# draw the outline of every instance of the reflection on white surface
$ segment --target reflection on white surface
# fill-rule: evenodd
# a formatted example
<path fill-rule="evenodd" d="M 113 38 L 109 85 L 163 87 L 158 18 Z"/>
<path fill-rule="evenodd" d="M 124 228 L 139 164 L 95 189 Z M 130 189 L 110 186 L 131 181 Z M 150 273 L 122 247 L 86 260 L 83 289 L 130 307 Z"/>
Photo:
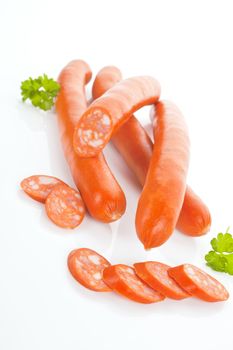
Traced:
<path fill-rule="evenodd" d="M 110 245 L 106 252 L 106 258 L 111 262 L 112 257 L 114 249 L 116 249 L 116 243 L 118 235 L 120 222 L 121 219 L 120 219 L 116 221 L 109 224 L 109 225 L 111 232 L 111 240 Z"/>

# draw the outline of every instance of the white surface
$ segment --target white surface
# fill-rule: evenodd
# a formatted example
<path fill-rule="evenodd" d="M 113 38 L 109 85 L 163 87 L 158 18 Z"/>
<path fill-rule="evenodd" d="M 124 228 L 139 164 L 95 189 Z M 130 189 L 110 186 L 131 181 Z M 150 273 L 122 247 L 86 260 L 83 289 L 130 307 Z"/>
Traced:
<path fill-rule="evenodd" d="M 148 259 L 157 259 L 172 265 L 187 262 L 196 264 L 211 273 L 204 262 L 204 254 L 209 250 L 211 237 L 229 225 L 233 226 L 232 217 L 233 179 L 232 156 L 233 143 L 232 132 L 232 91 L 233 71 L 232 34 L 233 30 L 232 13 L 232 1 L 122 1 L 25 1 L 1 1 L 0 10 L 1 54 L 0 77 L 1 120 L 0 137 L 1 163 L 1 193 L 0 210 L 1 222 L 0 245 L 0 349 L 5 350 L 64 350 L 73 348 L 82 350 L 153 349 L 199 349 L 213 350 L 232 347 L 231 337 L 233 308 L 233 277 L 224 274 L 212 273 L 227 286 L 232 295 L 227 303 L 209 304 L 193 299 L 177 302 L 167 300 L 160 304 L 140 305 L 111 294 L 92 293 L 78 285 L 70 276 L 66 267 L 66 257 L 73 248 L 86 246 L 95 249 L 115 263 L 131 264 L 137 261 Z M 116 152 L 109 147 L 105 152 L 110 165 L 126 194 L 128 203 L 127 212 L 119 223 L 117 235 L 112 246 L 113 235 L 111 225 L 98 223 L 87 217 L 80 228 L 72 232 L 59 229 L 46 219 L 43 206 L 26 197 L 19 189 L 19 181 L 30 174 L 43 173 L 57 176 L 72 184 L 59 142 L 55 115 L 51 113 L 42 113 L 20 102 L 20 82 L 26 78 L 44 73 L 56 77 L 63 66 L 73 58 L 83 58 L 92 66 L 94 74 L 105 65 L 114 64 L 121 68 L 125 76 L 149 74 L 158 78 L 162 86 L 162 96 L 177 103 L 186 117 L 189 126 L 192 148 L 189 182 L 209 205 L 213 218 L 212 229 L 208 236 L 197 239 L 187 237 L 176 232 L 167 244 L 146 254 L 135 235 L 134 218 L 137 200 L 140 190 L 135 179 Z M 140 114 L 140 121 L 149 124 L 148 110 L 144 109 Z"/>

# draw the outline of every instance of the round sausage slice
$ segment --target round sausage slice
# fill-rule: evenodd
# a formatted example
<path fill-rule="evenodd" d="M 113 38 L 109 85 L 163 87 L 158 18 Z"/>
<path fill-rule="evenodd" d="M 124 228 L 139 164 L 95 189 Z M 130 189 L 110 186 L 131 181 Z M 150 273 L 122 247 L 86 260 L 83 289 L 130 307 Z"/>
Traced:
<path fill-rule="evenodd" d="M 144 262 L 133 264 L 137 275 L 146 283 L 152 288 L 169 298 L 178 300 L 186 298 L 190 296 L 187 292 L 180 287 L 168 274 L 168 269 L 171 267 L 167 265 L 159 262 L 148 261 L 150 262 Z"/>
<path fill-rule="evenodd" d="M 111 265 L 105 258 L 94 251 L 90 249 L 86 248 L 79 248 L 81 249 L 74 250 L 69 254 L 68 259 L 68 267 L 70 272 L 75 279 L 77 281 L 85 287 L 91 290 L 101 292 L 107 292 L 112 290 L 103 282 L 102 275 L 104 269 Z"/>
<path fill-rule="evenodd" d="M 47 197 L 51 191 L 56 185 L 60 184 L 64 184 L 64 182 L 55 177 L 51 176 L 43 175 L 34 175 L 24 179 L 20 184 L 20 185 L 24 192 L 28 195 L 33 199 L 40 202 L 45 203 Z"/>
<path fill-rule="evenodd" d="M 111 289 L 125 297 L 134 301 L 147 304 L 162 301 L 165 297 L 151 288 L 137 276 L 133 268 L 122 264 L 117 264 L 119 265 L 110 266 L 106 268 L 103 272 L 103 280 Z"/>
<path fill-rule="evenodd" d="M 190 294 L 196 297 L 205 301 L 212 302 L 223 301 L 227 300 L 229 296 L 228 292 L 223 285 L 214 278 L 205 272 L 198 268 L 190 264 L 184 264 L 179 266 L 171 268 L 168 271 L 169 276 L 173 278 L 176 282 Z"/>
<path fill-rule="evenodd" d="M 79 192 L 75 190 L 64 184 L 60 184 L 62 185 L 58 185 L 51 191 L 46 200 L 45 206 L 48 217 L 57 225 L 63 228 L 74 228 L 78 226 L 82 221 L 84 217 L 85 211 L 85 207 Z"/>

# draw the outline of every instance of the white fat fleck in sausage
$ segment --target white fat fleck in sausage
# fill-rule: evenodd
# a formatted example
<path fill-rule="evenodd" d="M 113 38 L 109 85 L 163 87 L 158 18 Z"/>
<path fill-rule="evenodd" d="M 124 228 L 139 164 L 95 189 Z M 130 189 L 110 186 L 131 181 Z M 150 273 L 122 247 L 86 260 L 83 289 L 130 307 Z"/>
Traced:
<path fill-rule="evenodd" d="M 93 274 L 94 279 L 97 280 L 101 280 L 102 277 L 100 272 L 95 272 L 97 273 Z"/>
<path fill-rule="evenodd" d="M 100 260 L 99 256 L 95 255 L 89 255 L 88 258 L 90 261 L 97 265 L 99 265 L 101 263 Z"/>
<path fill-rule="evenodd" d="M 99 139 L 95 140 L 89 140 L 88 144 L 93 147 L 97 147 L 103 144 L 104 142 L 105 141 L 101 139 L 97 140 Z"/>
<path fill-rule="evenodd" d="M 108 115 L 104 114 L 102 118 L 102 124 L 108 126 L 110 125 L 110 119 Z"/>
<path fill-rule="evenodd" d="M 34 183 L 36 184 L 34 184 L 30 187 L 34 190 L 38 190 L 40 188 L 38 184 Z"/>
<path fill-rule="evenodd" d="M 39 183 L 44 185 L 51 184 L 58 182 L 56 179 L 45 176 L 40 176 L 39 179 Z"/>

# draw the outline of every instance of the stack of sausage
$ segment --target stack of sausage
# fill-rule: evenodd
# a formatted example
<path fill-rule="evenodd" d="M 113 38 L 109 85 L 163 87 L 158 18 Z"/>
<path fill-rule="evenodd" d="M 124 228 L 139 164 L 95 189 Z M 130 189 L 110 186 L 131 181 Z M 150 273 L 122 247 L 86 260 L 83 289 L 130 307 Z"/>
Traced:
<path fill-rule="evenodd" d="M 109 168 L 101 151 L 110 139 L 123 157 L 138 179 L 143 188 L 138 204 L 136 216 L 136 230 L 139 238 L 146 249 L 159 246 L 167 240 L 174 230 L 175 226 L 184 233 L 191 236 L 199 236 L 205 234 L 209 229 L 211 222 L 211 217 L 208 209 L 202 201 L 186 184 L 186 178 L 189 160 L 189 139 L 186 125 L 181 112 L 173 103 L 165 101 L 159 101 L 160 93 L 160 85 L 153 77 L 143 76 L 122 80 L 121 72 L 115 67 L 105 67 L 97 75 L 93 84 L 92 93 L 94 101 L 87 108 L 87 101 L 85 93 L 85 86 L 91 79 L 91 70 L 85 62 L 80 60 L 76 60 L 69 63 L 62 71 L 59 77 L 61 89 L 56 103 L 56 107 L 64 152 L 76 185 L 90 214 L 96 219 L 105 222 L 109 222 L 119 219 L 125 211 L 126 202 L 124 194 Z M 133 114 L 138 109 L 148 104 L 152 104 L 151 114 L 155 141 L 154 145 L 144 129 Z"/>
<path fill-rule="evenodd" d="M 69 63 L 62 71 L 58 79 L 61 87 L 56 103 L 56 109 L 64 153 L 76 185 L 82 196 L 56 178 L 40 175 L 27 178 L 21 184 L 22 188 L 33 198 L 46 203 L 46 210 L 49 217 L 53 222 L 61 227 L 70 228 L 76 227 L 81 223 L 85 213 L 85 205 L 92 217 L 103 222 L 107 223 L 117 220 L 124 214 L 126 206 L 125 196 L 121 188 L 107 164 L 102 151 L 105 145 L 111 140 L 137 178 L 143 188 L 138 204 L 136 216 L 136 230 L 139 238 L 146 249 L 162 245 L 170 236 L 176 227 L 184 233 L 190 236 L 201 236 L 209 230 L 211 222 L 211 218 L 208 208 L 186 183 L 189 159 L 189 140 L 187 128 L 183 116 L 179 110 L 173 103 L 166 101 L 159 101 L 160 93 L 160 86 L 157 80 L 148 76 L 143 76 L 122 80 L 121 72 L 115 67 L 110 66 L 102 69 L 95 78 L 92 89 L 93 102 L 88 106 L 85 90 L 85 85 L 90 81 L 92 74 L 88 64 L 81 60 L 76 60 Z M 155 142 L 154 144 L 138 120 L 132 114 L 141 107 L 152 104 L 151 115 Z"/>

